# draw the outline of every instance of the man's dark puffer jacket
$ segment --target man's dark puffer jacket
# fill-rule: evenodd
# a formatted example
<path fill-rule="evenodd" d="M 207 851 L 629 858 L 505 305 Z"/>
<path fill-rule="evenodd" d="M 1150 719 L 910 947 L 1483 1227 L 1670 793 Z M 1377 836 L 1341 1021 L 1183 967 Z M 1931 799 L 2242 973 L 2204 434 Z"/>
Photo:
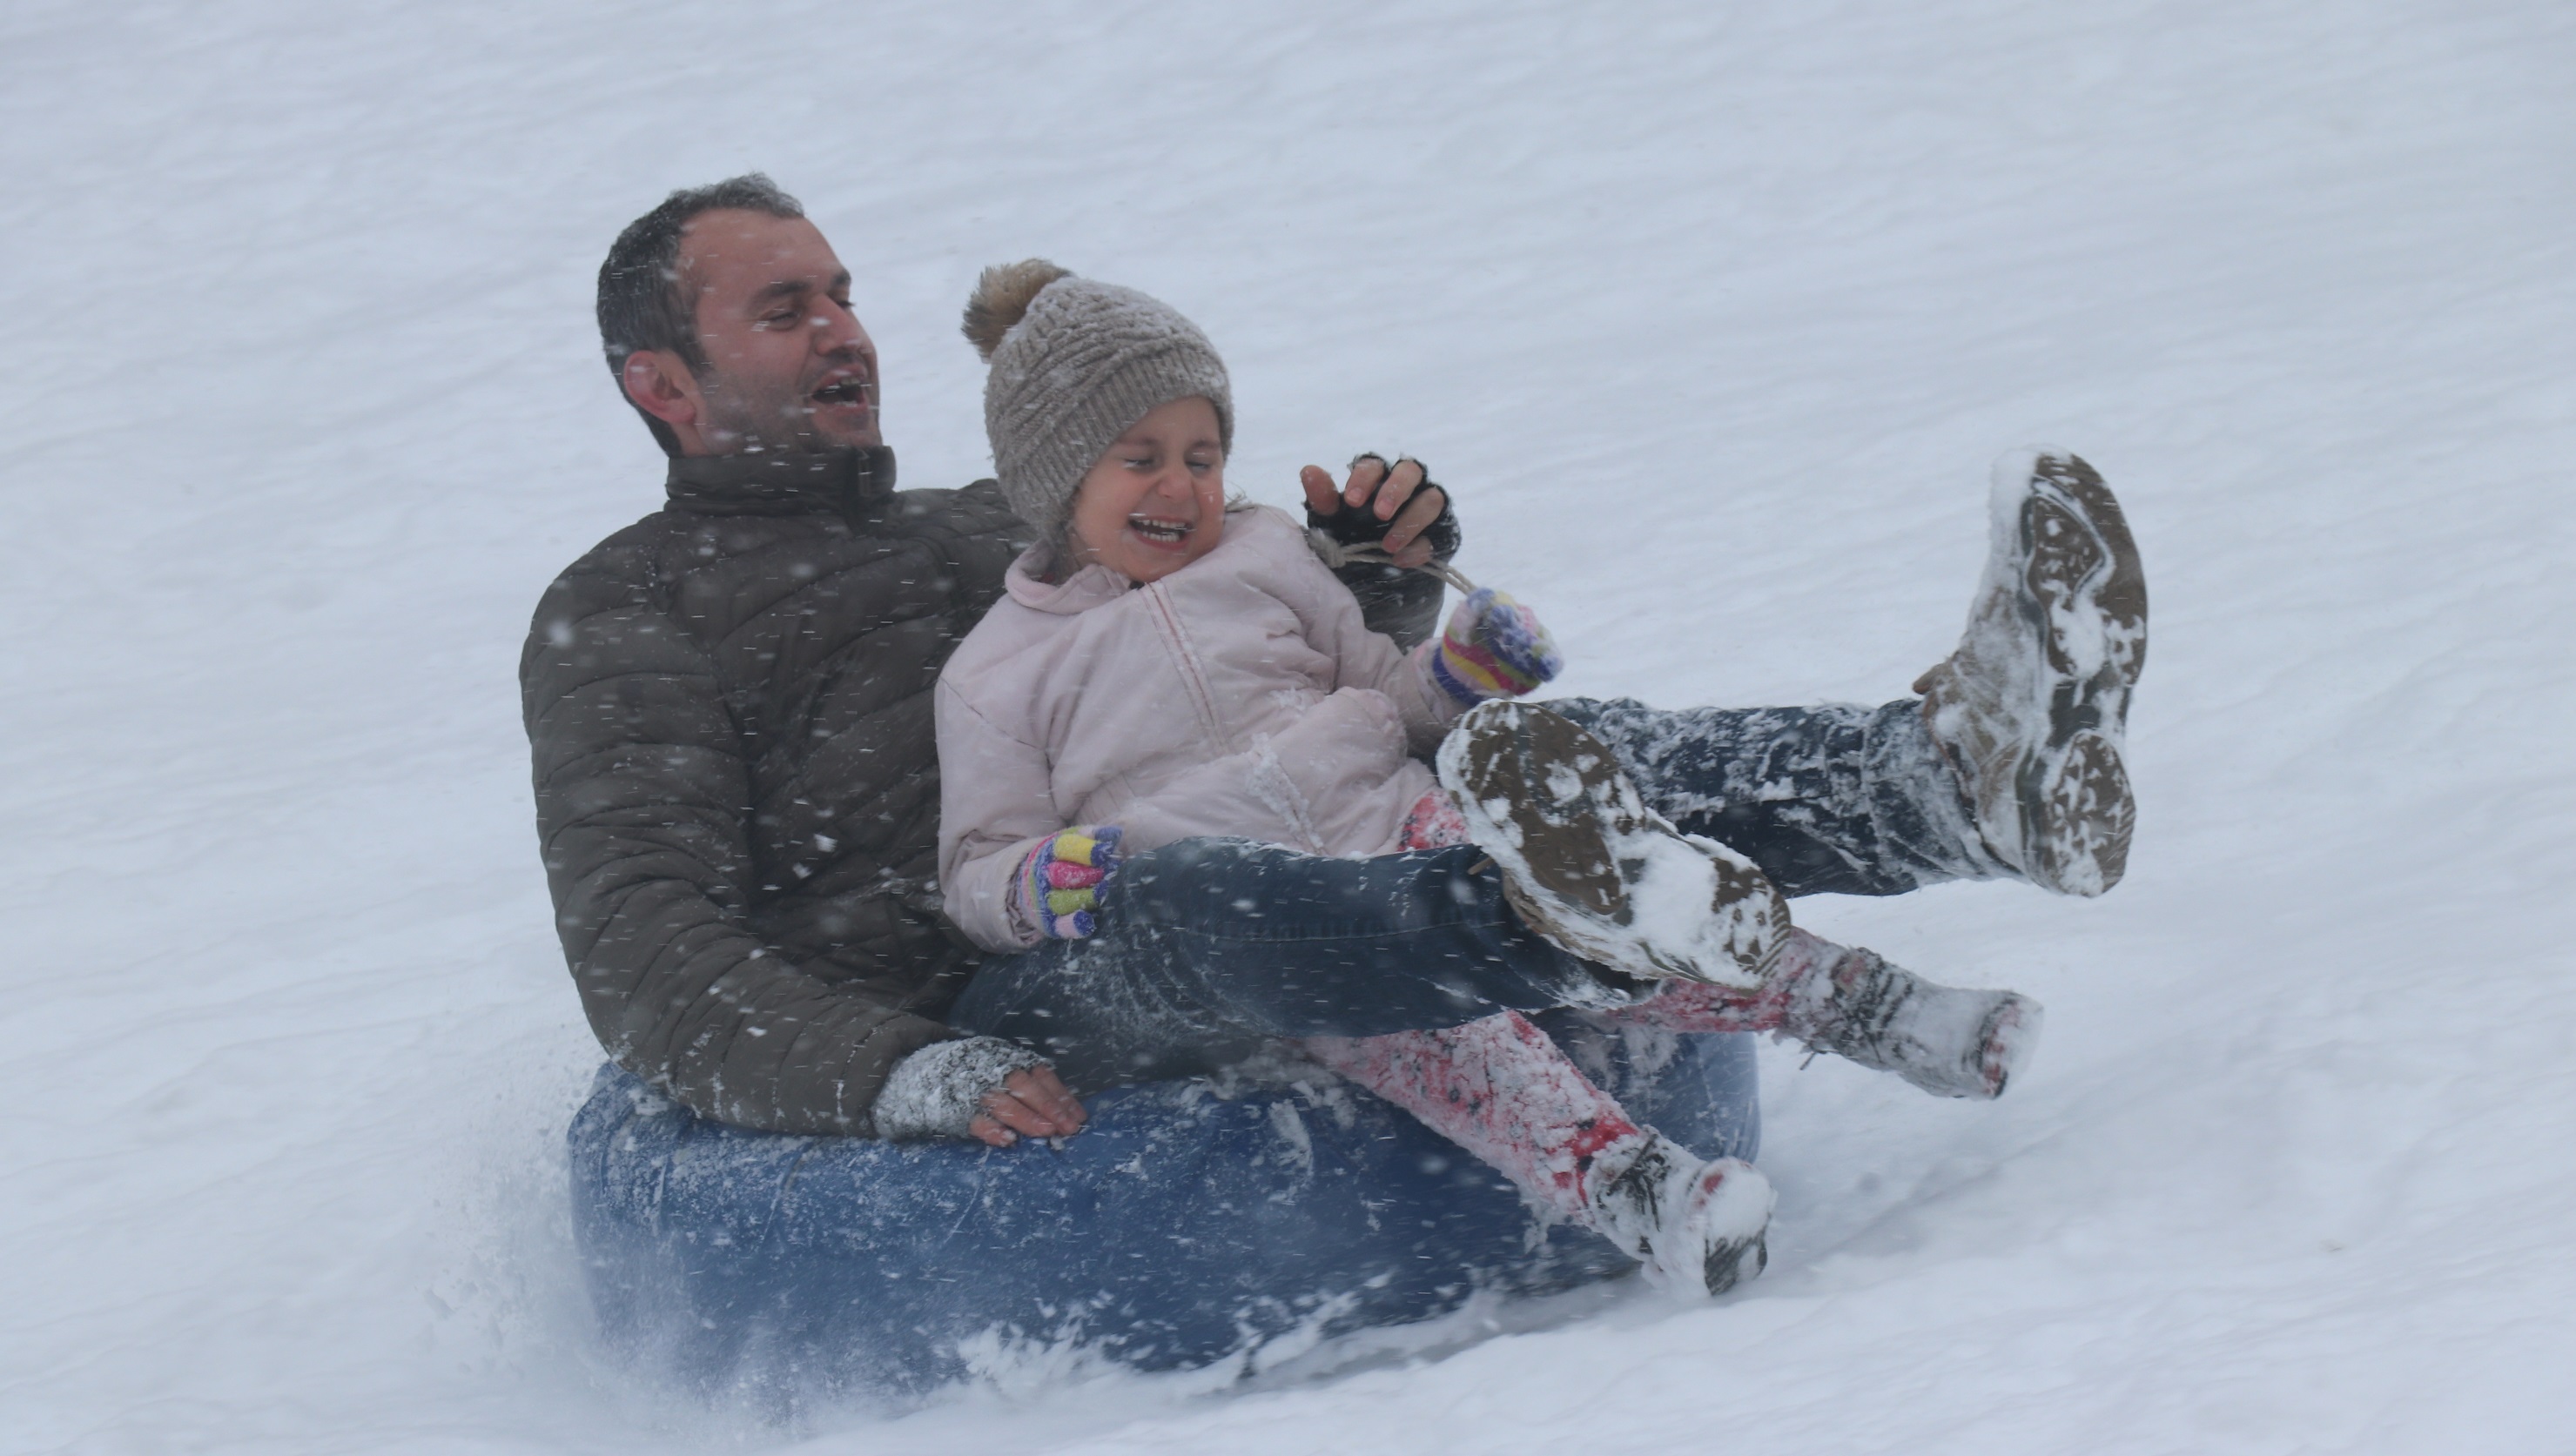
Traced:
<path fill-rule="evenodd" d="M 975 968 L 973 953 L 941 920 L 934 877 L 939 788 L 930 691 L 947 656 L 1002 592 L 1004 572 L 1029 539 L 990 480 L 955 491 L 894 491 L 890 451 L 674 459 L 665 508 L 610 537 L 559 576 L 538 604 L 520 668 L 541 839 L 563 945 L 594 1033 L 619 1064 L 699 1113 L 750 1129 L 864 1135 L 881 1082 L 913 1049 L 955 1035 L 937 1021 Z M 1437 582 L 1366 567 L 1345 571 L 1377 628 L 1418 640 L 1438 610 Z"/>

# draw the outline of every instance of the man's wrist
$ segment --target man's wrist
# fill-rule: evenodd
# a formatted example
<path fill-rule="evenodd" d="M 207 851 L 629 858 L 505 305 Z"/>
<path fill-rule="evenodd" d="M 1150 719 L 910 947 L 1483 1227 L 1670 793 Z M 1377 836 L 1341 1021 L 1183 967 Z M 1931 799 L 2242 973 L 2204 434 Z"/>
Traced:
<path fill-rule="evenodd" d="M 986 1098 L 1017 1071 L 1046 1065 L 1046 1059 L 1030 1049 L 998 1038 L 971 1036 L 929 1044 L 900 1060 L 881 1090 L 872 1118 L 878 1136 L 892 1141 L 938 1137 L 966 1137 Z"/>

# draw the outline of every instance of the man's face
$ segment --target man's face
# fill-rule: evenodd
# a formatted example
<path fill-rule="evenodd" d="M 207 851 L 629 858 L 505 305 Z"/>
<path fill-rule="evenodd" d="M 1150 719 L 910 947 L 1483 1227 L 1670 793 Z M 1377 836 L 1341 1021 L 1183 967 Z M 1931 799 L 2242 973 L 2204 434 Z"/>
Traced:
<path fill-rule="evenodd" d="M 680 429 L 685 454 L 728 454 L 750 449 L 805 449 L 882 444 L 877 408 L 877 363 L 872 341 L 849 308 L 850 275 L 810 221 L 737 210 L 717 210 L 696 216 L 683 232 L 679 263 L 683 287 L 695 293 L 695 326 L 708 363 L 689 372 L 697 399 L 695 429 Z"/>

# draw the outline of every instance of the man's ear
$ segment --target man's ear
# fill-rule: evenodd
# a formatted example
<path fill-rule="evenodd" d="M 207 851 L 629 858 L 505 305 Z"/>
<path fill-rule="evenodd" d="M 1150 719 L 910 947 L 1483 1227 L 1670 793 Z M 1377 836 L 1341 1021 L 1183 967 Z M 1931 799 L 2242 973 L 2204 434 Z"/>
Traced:
<path fill-rule="evenodd" d="M 628 398 L 641 410 L 684 434 L 691 432 L 701 414 L 702 396 L 693 375 L 675 353 L 662 350 L 638 350 L 628 356 L 621 371 L 621 381 Z"/>

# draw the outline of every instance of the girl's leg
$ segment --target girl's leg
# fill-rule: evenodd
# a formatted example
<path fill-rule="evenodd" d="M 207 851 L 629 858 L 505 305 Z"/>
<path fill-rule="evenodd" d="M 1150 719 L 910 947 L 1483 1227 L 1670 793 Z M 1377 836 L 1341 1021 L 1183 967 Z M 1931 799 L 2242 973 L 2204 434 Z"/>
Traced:
<path fill-rule="evenodd" d="M 1362 1038 L 1318 1037 L 1302 1040 L 1301 1047 L 1323 1065 L 1402 1108 L 1508 1178 L 1534 1202 L 1568 1219 L 1590 1221 L 1584 1186 L 1597 1160 L 1624 1161 L 1647 1135 L 1608 1094 L 1596 1087 L 1541 1031 L 1517 1012 L 1505 1012 L 1455 1027 Z"/>
<path fill-rule="evenodd" d="M 1775 1031 L 1878 1070 L 1890 1071 L 1934 1095 L 1990 1099 L 2000 1095 L 2037 1040 L 2043 1013 L 2039 1003 L 2010 991 L 1967 990 L 1934 984 L 1864 949 L 1842 947 L 1801 930 L 1791 930 L 1772 977 L 1754 991 L 1675 981 L 1644 1003 L 1597 1014 L 1605 1022 L 1689 1033 Z"/>
<path fill-rule="evenodd" d="M 1605 1236 L 1645 1261 L 1662 1282 L 1687 1296 L 1719 1293 L 1761 1268 L 1771 1192 L 1759 1173 L 1736 1159 L 1706 1162 L 1633 1121 L 1614 1099 L 1590 1082 L 1547 1036 L 1515 1011 L 1453 1027 L 1362 1038 L 1310 1037 L 1299 1043 L 1310 1056 L 1410 1113 L 1504 1175 L 1537 1204 Z"/>

